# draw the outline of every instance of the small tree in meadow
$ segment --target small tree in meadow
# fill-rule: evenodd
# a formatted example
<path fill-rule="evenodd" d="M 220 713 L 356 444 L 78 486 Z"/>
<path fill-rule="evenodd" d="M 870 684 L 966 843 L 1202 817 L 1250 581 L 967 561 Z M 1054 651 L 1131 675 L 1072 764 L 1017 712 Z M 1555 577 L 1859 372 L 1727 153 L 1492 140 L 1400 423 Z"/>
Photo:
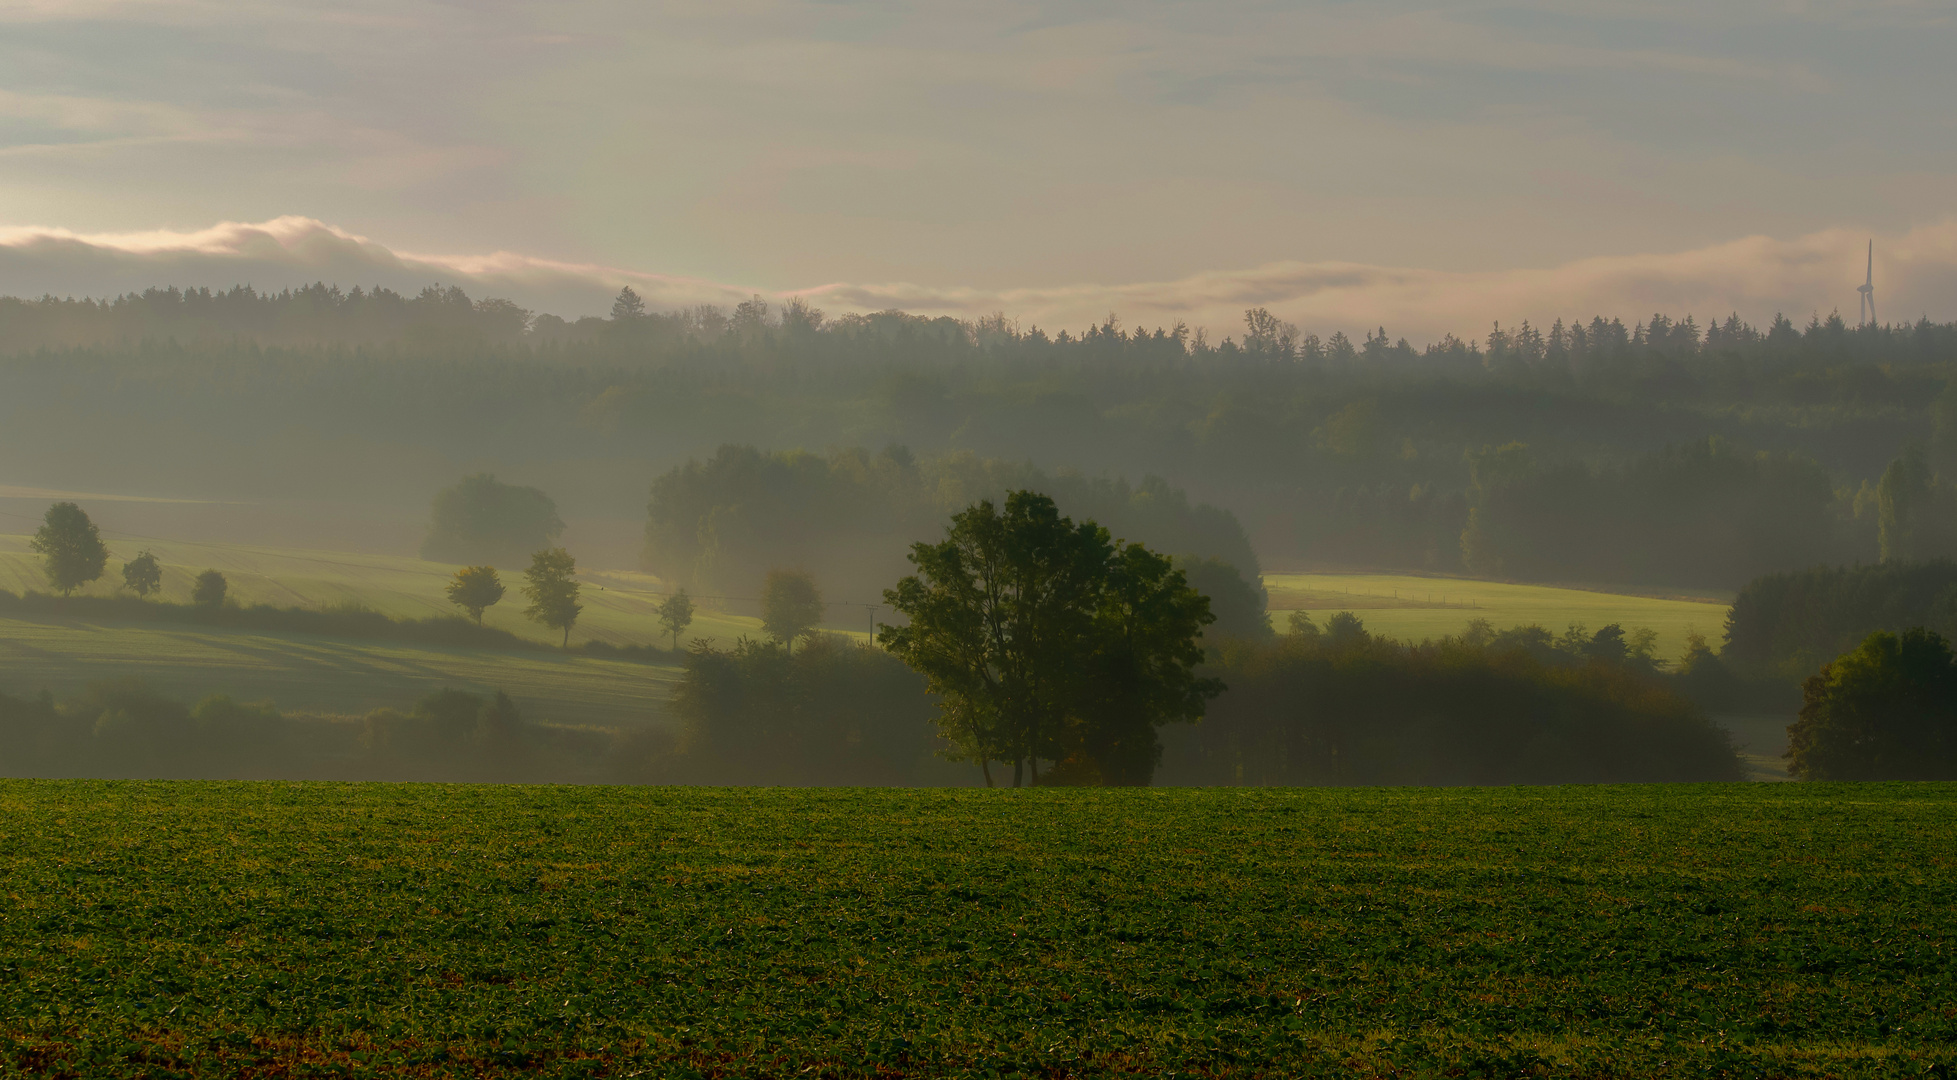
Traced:
<path fill-rule="evenodd" d="M 196 606 L 215 609 L 223 606 L 226 600 L 228 591 L 228 582 L 222 573 L 215 569 L 207 569 L 196 578 L 192 593 L 192 601 Z"/>
<path fill-rule="evenodd" d="M 124 586 L 142 599 L 160 590 L 162 573 L 160 564 L 152 553 L 146 550 L 124 565 L 122 572 Z"/>
<path fill-rule="evenodd" d="M 687 629 L 693 619 L 695 607 L 692 599 L 682 587 L 661 604 L 658 610 L 659 621 L 671 638 L 673 649 L 677 650 L 677 637 Z"/>
<path fill-rule="evenodd" d="M 764 630 L 792 650 L 794 641 L 813 632 L 823 615 L 825 606 L 812 577 L 807 572 L 775 569 L 769 572 L 764 585 L 762 618 Z"/>
<path fill-rule="evenodd" d="M 568 647 L 568 635 L 582 610 L 579 598 L 581 587 L 575 578 L 576 566 L 574 558 L 563 548 L 548 548 L 534 553 L 531 566 L 524 572 L 527 582 L 522 591 L 531 602 L 525 611 L 526 617 L 543 625 L 563 630 L 563 645 Z"/>
<path fill-rule="evenodd" d="M 106 566 L 108 553 L 97 528 L 85 512 L 72 502 L 60 502 L 52 505 L 44 517 L 44 523 L 30 542 L 30 547 L 45 559 L 44 571 L 52 587 L 65 596 L 81 586 L 100 578 Z"/>
<path fill-rule="evenodd" d="M 446 595 L 451 602 L 468 611 L 478 624 L 482 625 L 484 611 L 499 602 L 506 592 L 495 567 L 483 565 L 467 567 L 457 571 L 446 588 Z"/>

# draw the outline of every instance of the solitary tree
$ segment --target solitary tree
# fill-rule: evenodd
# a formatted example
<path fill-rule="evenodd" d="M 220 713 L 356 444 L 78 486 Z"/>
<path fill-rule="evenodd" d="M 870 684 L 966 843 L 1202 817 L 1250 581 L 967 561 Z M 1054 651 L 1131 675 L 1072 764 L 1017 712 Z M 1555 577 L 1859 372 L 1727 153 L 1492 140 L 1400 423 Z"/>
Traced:
<path fill-rule="evenodd" d="M 484 611 L 499 602 L 505 594 L 505 589 L 495 568 L 490 565 L 467 567 L 457 571 L 446 588 L 446 594 L 452 603 L 468 611 L 478 624 L 482 625 Z"/>
<path fill-rule="evenodd" d="M 811 633 L 822 618 L 825 606 L 812 577 L 806 572 L 776 569 L 769 571 L 764 584 L 762 620 L 764 628 L 769 635 L 784 643 L 792 654 L 794 641 Z"/>
<path fill-rule="evenodd" d="M 31 548 L 45 558 L 44 570 L 51 586 L 65 596 L 77 588 L 101 577 L 108 559 L 108 551 L 100 538 L 98 529 L 85 512 L 72 502 L 60 502 L 52 505 L 45 515 L 44 523 L 30 542 Z"/>
<path fill-rule="evenodd" d="M 614 320 L 627 321 L 642 318 L 647 314 L 643 299 L 629 285 L 622 288 L 615 301 L 610 314 Z"/>
<path fill-rule="evenodd" d="M 568 648 L 568 636 L 582 609 L 579 600 L 581 586 L 575 578 L 576 562 L 564 548 L 548 548 L 533 553 L 531 565 L 525 572 L 527 582 L 522 591 L 531 602 L 525 611 L 526 617 L 548 627 L 561 629 L 563 633 L 562 645 Z"/>
<path fill-rule="evenodd" d="M 692 621 L 694 613 L 694 602 L 682 587 L 661 604 L 658 610 L 659 621 L 671 637 L 673 649 L 677 650 L 677 636 L 685 631 Z"/>
<path fill-rule="evenodd" d="M 192 593 L 193 603 L 200 607 L 217 608 L 224 604 L 228 591 L 228 584 L 223 574 L 215 569 L 207 569 L 196 578 Z"/>
<path fill-rule="evenodd" d="M 552 546 L 565 527 L 552 500 L 537 488 L 504 484 L 488 473 L 472 475 L 438 494 L 433 503 L 430 531 L 421 548 L 422 558 L 440 562 L 518 566 L 536 549 Z"/>
<path fill-rule="evenodd" d="M 124 586 L 143 598 L 160 589 L 162 572 L 159 562 L 150 551 L 146 550 L 125 564 L 122 571 Z"/>
<path fill-rule="evenodd" d="M 884 593 L 886 601 L 910 620 L 906 627 L 882 627 L 877 640 L 921 673 L 940 700 L 940 729 L 962 759 L 976 761 L 991 785 L 991 761 L 1013 761 L 1015 787 L 1029 774 L 1038 783 L 1038 759 L 1073 760 L 1103 781 L 1146 784 L 1159 754 L 1153 726 L 1174 719 L 1194 719 L 1221 685 L 1192 675 L 1203 654 L 1194 639 L 1211 619 L 1207 598 L 1189 588 L 1182 572 L 1141 545 L 1117 544 L 1094 522 L 1072 523 L 1043 495 L 1018 490 L 1008 495 L 1003 512 L 986 500 L 954 516 L 944 542 L 914 545 L 910 558 L 918 572 Z"/>

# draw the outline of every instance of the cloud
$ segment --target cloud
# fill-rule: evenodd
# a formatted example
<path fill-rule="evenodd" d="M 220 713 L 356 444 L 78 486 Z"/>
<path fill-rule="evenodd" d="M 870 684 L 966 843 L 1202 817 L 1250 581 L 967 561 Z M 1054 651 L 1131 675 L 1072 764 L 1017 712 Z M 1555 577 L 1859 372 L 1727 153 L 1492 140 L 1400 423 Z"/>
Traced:
<path fill-rule="evenodd" d="M 1025 326 L 1078 329 L 1117 313 L 1128 326 L 1187 325 L 1208 327 L 1215 338 L 1234 331 L 1245 308 L 1263 307 L 1320 335 L 1383 327 L 1422 343 L 1448 333 L 1479 336 L 1492 320 L 1537 322 L 1602 315 L 1633 320 L 1658 312 L 1707 318 L 1734 312 L 1757 324 L 1782 311 L 1799 321 L 1843 307 L 1853 312 L 1869 234 L 1840 227 L 1787 240 L 1756 236 L 1687 251 L 1589 258 L 1544 268 L 1456 272 L 1350 263 L 1283 262 L 1161 281 L 1034 288 L 986 289 L 902 283 L 833 283 L 778 293 L 696 278 L 542 258 L 504 250 L 480 256 L 407 253 L 308 217 L 289 216 L 258 223 L 226 222 L 206 229 L 86 235 L 45 227 L 0 229 L 0 294 L 102 296 L 166 285 L 224 287 L 242 283 L 272 290 L 319 281 L 412 291 L 434 283 L 459 285 L 475 296 L 506 296 L 528 307 L 572 317 L 605 312 L 620 286 L 631 285 L 656 309 L 736 303 L 758 292 L 778 302 L 798 296 L 834 314 L 891 309 L 968 318 L 1002 311 Z M 1876 239 L 1875 274 L 1881 314 L 1891 320 L 1957 318 L 1957 218 Z"/>

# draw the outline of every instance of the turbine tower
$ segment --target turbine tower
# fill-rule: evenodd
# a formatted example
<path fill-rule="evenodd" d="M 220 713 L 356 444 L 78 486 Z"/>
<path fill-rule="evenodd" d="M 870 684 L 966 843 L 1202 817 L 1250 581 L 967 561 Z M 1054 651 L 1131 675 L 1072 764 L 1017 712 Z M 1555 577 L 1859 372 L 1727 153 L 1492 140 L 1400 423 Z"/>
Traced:
<path fill-rule="evenodd" d="M 1859 287 L 1861 316 L 1859 325 L 1874 325 L 1876 318 L 1872 279 L 1872 238 L 1869 243 L 1867 268 L 1865 276 L 1865 283 Z"/>

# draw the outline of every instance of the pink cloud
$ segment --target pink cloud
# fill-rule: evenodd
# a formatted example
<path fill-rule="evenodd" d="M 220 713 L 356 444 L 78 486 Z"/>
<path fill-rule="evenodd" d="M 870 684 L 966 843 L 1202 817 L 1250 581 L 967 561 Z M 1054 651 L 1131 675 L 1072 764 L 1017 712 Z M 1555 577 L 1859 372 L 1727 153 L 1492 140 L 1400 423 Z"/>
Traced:
<path fill-rule="evenodd" d="M 1165 281 L 996 290 L 903 283 L 835 283 L 775 293 L 695 278 L 501 252 L 477 255 L 421 254 L 403 251 L 310 218 L 290 216 L 257 223 L 226 222 L 201 230 L 90 234 L 40 227 L 0 229 L 0 294 L 105 295 L 163 285 L 226 287 L 241 283 L 272 289 L 318 281 L 413 290 L 437 281 L 572 317 L 605 311 L 619 287 L 630 284 L 655 308 L 735 303 L 758 291 L 777 301 L 799 296 L 833 313 L 890 309 L 967 318 L 998 312 L 1052 330 L 1083 327 L 1116 312 L 1127 325 L 1206 325 L 1214 338 L 1235 331 L 1245 307 L 1265 307 L 1309 332 L 1354 334 L 1377 325 L 1421 343 L 1448 332 L 1478 336 L 1494 318 L 1507 323 L 1607 315 L 1633 320 L 1656 312 L 1705 318 L 1735 312 L 1758 324 L 1782 311 L 1802 322 L 1811 313 L 1854 308 L 1868 234 L 1839 227 L 1785 241 L 1757 235 L 1688 251 L 1588 258 L 1552 267 L 1462 273 L 1351 263 L 1282 262 L 1247 269 L 1211 271 Z M 1875 274 L 1881 313 L 1888 320 L 1957 317 L 1957 220 L 1947 220 L 1876 239 Z"/>

